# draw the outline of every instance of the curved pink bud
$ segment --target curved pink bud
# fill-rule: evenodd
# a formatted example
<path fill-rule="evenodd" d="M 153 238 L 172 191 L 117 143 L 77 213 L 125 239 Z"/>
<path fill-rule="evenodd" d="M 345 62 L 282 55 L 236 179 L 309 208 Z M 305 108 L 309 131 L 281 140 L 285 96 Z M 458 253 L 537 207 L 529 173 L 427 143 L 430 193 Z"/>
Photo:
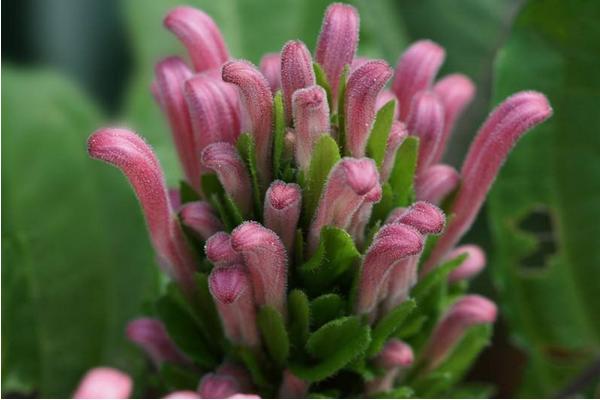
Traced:
<path fill-rule="evenodd" d="M 306 88 L 297 90 L 293 95 L 292 100 L 293 115 L 295 131 L 295 156 L 297 164 L 304 170 L 308 168 L 311 158 L 314 145 L 320 136 L 324 134 L 328 134 L 330 130 L 330 120 L 329 107 L 324 89 L 319 86 L 311 86 Z"/>
<path fill-rule="evenodd" d="M 405 124 L 399 121 L 393 121 L 391 129 L 387 141 L 383 161 L 380 170 L 380 174 L 381 182 L 386 182 L 389 178 L 393 170 L 395 164 L 397 151 L 407 137 L 408 133 Z"/>
<path fill-rule="evenodd" d="M 375 198 L 374 194 L 381 191 L 378 172 L 374 160 L 367 158 L 356 159 L 346 157 L 339 161 L 332 169 L 329 175 L 314 218 L 311 224 L 308 239 L 310 253 L 314 252 L 318 246 L 321 229 L 327 225 L 344 229 L 348 229 L 354 215 L 365 200 L 367 196 Z"/>
<path fill-rule="evenodd" d="M 224 229 L 223 225 L 216 214 L 214 209 L 208 202 L 202 201 L 197 201 L 184 204 L 181 208 L 180 213 L 181 219 L 183 224 L 188 227 L 197 238 L 203 241 L 207 240 L 211 236 L 215 233 Z"/>
<path fill-rule="evenodd" d="M 377 60 L 367 62 L 350 75 L 346 88 L 345 111 L 346 146 L 348 153 L 354 157 L 363 157 L 370 132 L 377 111 L 376 106 L 377 99 L 386 82 L 391 78 L 393 71 L 385 61 Z"/>
<path fill-rule="evenodd" d="M 300 186 L 294 183 L 286 183 L 277 179 L 271 185 L 265 194 L 264 217 L 265 226 L 273 231 L 280 237 L 289 254 L 292 250 L 298 221 L 300 215 L 302 195 Z"/>
<path fill-rule="evenodd" d="M 462 297 L 453 304 L 440 320 L 430 337 L 423 353 L 423 359 L 426 361 L 428 370 L 432 370 L 439 366 L 449 354 L 454 347 L 462 338 L 470 327 L 482 324 L 489 324 L 495 322 L 497 311 L 496 305 L 489 300 L 481 296 L 475 295 L 468 295 Z"/>
<path fill-rule="evenodd" d="M 452 74 L 443 78 L 434 85 L 433 90 L 438 97 L 444 109 L 444 131 L 435 155 L 434 156 L 432 162 L 436 163 L 441 160 L 447 145 L 447 143 L 456 122 L 468 104 L 473 100 L 475 93 L 475 85 L 467 76 L 460 74 Z"/>
<path fill-rule="evenodd" d="M 237 227 L 231 234 L 231 240 L 233 249 L 241 253 L 249 272 L 257 306 L 270 305 L 276 309 L 285 317 L 287 270 L 287 258 L 285 248 L 279 237 L 274 232 L 255 222 L 249 221 Z"/>
<path fill-rule="evenodd" d="M 316 60 L 323 68 L 332 89 L 333 99 L 333 104 L 337 104 L 337 96 L 340 77 L 346 64 L 351 65 L 358 45 L 359 27 L 360 23 L 359 19 L 359 15 L 356 9 L 350 5 L 338 3 L 333 3 L 326 10 L 317 44 L 316 53 Z"/>
<path fill-rule="evenodd" d="M 358 289 L 358 300 L 356 306 L 356 312 L 359 314 L 368 314 L 374 311 L 380 296 L 380 292 L 386 282 L 387 276 L 392 269 L 405 258 L 417 254 L 422 250 L 423 244 L 423 236 L 415 229 L 407 225 L 399 224 L 392 224 L 382 227 L 373 240 L 373 242 L 365 254 L 362 265 Z"/>
<path fill-rule="evenodd" d="M 130 377 L 126 374 L 116 369 L 104 367 L 98 367 L 88 371 L 85 376 L 81 380 L 77 389 L 73 395 L 73 398 L 80 399 L 127 399 L 132 393 L 133 383 Z"/>
<path fill-rule="evenodd" d="M 395 72 L 395 77 L 392 85 L 392 89 L 399 101 L 400 115 L 400 120 L 405 121 L 409 114 L 413 98 L 417 93 L 430 87 L 435 77 L 445 58 L 445 50 L 437 44 L 429 40 L 420 40 L 411 45 L 403 54 L 399 60 Z"/>
<path fill-rule="evenodd" d="M 394 120 L 398 119 L 399 115 L 399 106 L 398 101 L 393 91 L 387 89 L 383 89 L 377 97 L 376 104 L 376 110 L 378 111 L 385 105 L 392 100 L 396 101 L 394 112 Z"/>
<path fill-rule="evenodd" d="M 281 398 L 291 399 L 296 398 L 305 398 L 308 392 L 309 383 L 299 378 L 295 375 L 288 369 L 283 370 L 282 382 L 278 392 L 278 397 Z"/>
<path fill-rule="evenodd" d="M 200 397 L 199 393 L 193 391 L 187 390 L 180 390 L 182 391 L 177 391 L 169 393 L 168 395 L 163 398 L 165 399 L 199 399 Z"/>
<path fill-rule="evenodd" d="M 442 104 L 434 93 L 429 91 L 424 91 L 416 94 L 412 103 L 410 112 L 407 123 L 408 133 L 419 138 L 419 154 L 417 164 L 417 176 L 431 164 L 439 146 L 443 132 L 444 126 L 444 110 Z"/>
<path fill-rule="evenodd" d="M 510 151 L 517 141 L 525 132 L 549 118 L 553 111 L 545 96 L 541 93 L 530 91 L 525 91 L 512 95 L 496 108 L 490 115 L 478 133 L 467 154 L 461 170 L 462 182 L 454 200 L 450 211 L 454 216 L 447 229 L 446 233 L 437 243 L 425 265 L 423 271 L 427 272 L 436 266 L 439 261 L 457 244 L 459 240 L 472 224 L 502 164 Z"/>
<path fill-rule="evenodd" d="M 440 204 L 451 192 L 457 188 L 460 180 L 460 177 L 457 171 L 451 166 L 443 164 L 438 164 L 429 167 L 417 177 L 415 185 L 416 189 L 416 199 L 426 201 L 436 204 Z"/>
<path fill-rule="evenodd" d="M 194 256 L 187 244 L 180 226 L 170 204 L 169 197 L 163 174 L 157 159 L 149 146 L 138 136 L 129 130 L 114 128 L 105 128 L 94 132 L 88 140 L 88 153 L 93 158 L 101 160 L 118 167 L 125 174 L 132 186 L 141 204 L 153 245 L 160 259 L 168 265 L 168 271 L 172 278 L 181 285 L 185 293 L 191 297 L 195 291 L 193 275 L 196 269 L 196 264 Z"/>
<path fill-rule="evenodd" d="M 269 84 L 271 91 L 273 95 L 280 89 L 281 85 L 281 59 L 279 53 L 269 53 L 264 55 L 261 59 L 259 66 L 260 71 L 266 79 Z"/>
<path fill-rule="evenodd" d="M 391 339 L 386 344 L 379 355 L 374 359 L 374 364 L 385 371 L 383 375 L 367 383 L 366 390 L 368 394 L 373 394 L 390 391 L 393 387 L 395 382 L 403 372 L 404 372 L 414 363 L 414 356 L 412 348 L 403 341 L 396 339 Z"/>
<path fill-rule="evenodd" d="M 204 375 L 200 382 L 198 389 L 201 398 L 206 399 L 222 399 L 229 398 L 239 392 L 238 386 L 234 379 L 227 375 L 223 375 L 210 373 L 205 375 Z"/>
<path fill-rule="evenodd" d="M 468 244 L 460 246 L 451 251 L 446 258 L 446 259 L 450 260 L 466 253 L 468 257 L 459 266 L 450 273 L 448 279 L 451 283 L 472 278 L 473 277 L 482 271 L 486 264 L 486 259 L 485 252 L 477 245 Z"/>
<path fill-rule="evenodd" d="M 422 235 L 439 234 L 443 231 L 445 225 L 446 219 L 444 212 L 438 207 L 430 203 L 423 201 L 417 201 L 399 215 L 388 220 L 388 223 L 400 223 L 412 226 L 419 231 Z"/>
<path fill-rule="evenodd" d="M 173 139 L 183 171 L 189 184 L 199 191 L 200 179 L 200 167 L 197 153 L 195 153 L 195 140 L 189 113 L 186 104 L 183 92 L 184 83 L 193 75 L 185 63 L 179 57 L 168 57 L 157 64 L 155 68 L 156 79 L 154 84 L 155 94 L 169 122 Z"/>
<path fill-rule="evenodd" d="M 229 234 L 225 232 L 217 232 L 206 241 L 205 248 L 205 254 L 209 261 L 216 267 L 229 265 L 243 263 L 242 255 L 231 248 L 231 238 Z"/>
<path fill-rule="evenodd" d="M 157 368 L 164 362 L 171 362 L 177 364 L 186 364 L 189 362 L 169 337 L 161 320 L 150 318 L 139 318 L 129 322 L 126 329 L 126 334 L 129 340 L 143 349 Z"/>
<path fill-rule="evenodd" d="M 224 40 L 219 29 L 211 17 L 199 10 L 191 7 L 181 6 L 170 11 L 164 19 L 164 26 L 177 36 L 187 49 L 195 69 L 198 72 L 220 67 L 229 57 L 228 51 Z"/>
<path fill-rule="evenodd" d="M 379 297 L 384 301 L 379 312 L 385 315 L 397 306 L 404 302 L 409 296 L 410 291 L 418 281 L 418 268 L 421 252 L 406 258 L 397 264 L 389 273 L 388 278 L 387 290 L 381 292 L 386 294 Z"/>
<path fill-rule="evenodd" d="M 209 288 L 212 295 L 216 301 L 216 305 L 227 337 L 231 342 L 244 345 L 250 347 L 255 347 L 259 345 L 259 337 L 256 322 L 256 316 L 255 305 L 250 280 L 244 266 L 240 264 L 235 264 L 230 266 L 214 268 L 209 275 Z M 236 388 L 236 393 L 240 390 Z"/>
<path fill-rule="evenodd" d="M 193 150 L 198 157 L 205 148 L 212 143 L 224 142 L 235 144 L 241 131 L 241 113 L 238 93 L 234 86 L 226 83 L 219 79 L 213 78 L 206 74 L 200 74 L 188 80 L 185 85 L 185 95 L 195 136 L 195 146 Z"/>
<path fill-rule="evenodd" d="M 236 60 L 228 62 L 223 66 L 222 73 L 223 80 L 238 86 L 244 108 L 249 118 L 251 125 L 251 131 L 256 142 L 257 160 L 259 175 L 264 186 L 270 181 L 271 173 L 272 122 L 272 113 L 273 99 L 269 84 L 264 77 L 256 68 L 254 65 L 246 61 Z"/>
<path fill-rule="evenodd" d="M 229 143 L 221 142 L 211 144 L 205 148 L 201 155 L 201 162 L 207 168 L 214 171 L 217 175 L 225 191 L 233 200 L 245 216 L 252 210 L 252 192 L 250 176 L 243 161 L 240 157 L 235 147 Z"/>
<path fill-rule="evenodd" d="M 315 85 L 315 77 L 310 53 L 305 44 L 298 40 L 286 42 L 281 52 L 281 82 L 286 120 L 289 126 L 292 119 L 292 97 L 297 90 Z"/>

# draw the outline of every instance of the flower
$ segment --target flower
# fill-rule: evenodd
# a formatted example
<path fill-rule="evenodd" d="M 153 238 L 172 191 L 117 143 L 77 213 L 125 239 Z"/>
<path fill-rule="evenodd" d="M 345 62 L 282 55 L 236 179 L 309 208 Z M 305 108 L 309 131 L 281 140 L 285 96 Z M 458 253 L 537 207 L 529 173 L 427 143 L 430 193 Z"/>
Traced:
<path fill-rule="evenodd" d="M 265 54 L 258 68 L 248 61 L 231 59 L 219 29 L 209 15 L 189 7 L 177 7 L 165 17 L 165 24 L 187 48 L 191 65 L 174 56 L 158 62 L 152 91 L 168 121 L 187 184 L 181 192 L 167 189 L 160 164 L 149 145 L 135 133 L 121 128 L 105 128 L 93 133 L 88 142 L 89 155 L 121 168 L 137 194 L 159 262 L 173 281 L 160 299 L 175 308 L 129 322 L 127 336 L 147 353 L 160 376 L 163 364 L 175 364 L 198 379 L 183 390 L 170 393 L 167 398 L 259 398 L 251 392 L 266 396 L 303 397 L 323 388 L 337 389 L 340 395 L 361 396 L 342 381 L 352 375 L 362 383 L 364 394 L 377 395 L 427 379 L 449 358 L 471 327 L 495 322 L 497 306 L 481 296 L 466 294 L 467 286 L 454 284 L 472 277 L 485 266 L 485 253 L 474 245 L 456 246 L 476 216 L 499 169 L 515 142 L 529 129 L 549 118 L 553 111 L 541 92 L 519 92 L 496 107 L 477 135 L 459 172 L 442 160 L 455 123 L 474 96 L 475 86 L 466 76 L 454 74 L 435 80 L 446 54 L 442 46 L 425 39 L 410 46 L 400 58 L 394 71 L 385 61 L 357 57 L 359 13 L 350 5 L 334 4 L 327 8 L 313 58 L 307 46 L 299 40 L 287 41 L 280 54 Z M 99 367 L 85 376 L 75 395 L 125 397 L 131 393 L 131 380 L 119 371 Z M 182 344 L 178 322 L 189 325 L 189 338 Z M 393 102 L 393 112 L 377 113 L 387 102 Z M 373 126 L 386 130 L 372 141 Z M 415 173 L 406 160 L 417 159 Z M 344 331 L 348 323 L 360 325 Z M 445 267 L 430 275 L 444 261 Z M 326 379 L 339 373 L 340 379 Z"/>

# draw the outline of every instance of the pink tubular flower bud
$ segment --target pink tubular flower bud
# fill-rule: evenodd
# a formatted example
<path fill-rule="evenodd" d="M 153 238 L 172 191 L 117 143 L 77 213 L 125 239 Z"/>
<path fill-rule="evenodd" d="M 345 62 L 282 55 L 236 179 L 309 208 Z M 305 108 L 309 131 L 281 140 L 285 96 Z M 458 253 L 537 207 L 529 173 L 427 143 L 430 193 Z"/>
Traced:
<path fill-rule="evenodd" d="M 195 140 L 190 118 L 183 92 L 184 82 L 191 78 L 192 73 L 181 59 L 177 57 L 169 57 L 159 62 L 155 68 L 156 81 L 154 85 L 155 95 L 169 122 L 173 139 L 184 174 L 189 184 L 198 191 L 200 183 L 200 173 L 198 156 L 195 152 Z"/>
<path fill-rule="evenodd" d="M 486 264 L 486 258 L 485 253 L 479 246 L 470 244 L 472 245 L 463 245 L 456 248 L 447 255 L 446 259 L 450 260 L 466 253 L 467 257 L 458 267 L 451 272 L 448 278 L 449 282 L 452 283 L 463 280 L 470 279 L 482 271 Z"/>
<path fill-rule="evenodd" d="M 424 235 L 435 234 L 440 234 L 443 230 L 445 225 L 446 219 L 444 212 L 439 208 L 433 204 L 422 201 L 418 201 L 405 210 L 399 215 L 388 220 L 388 223 L 400 223 L 412 226 Z"/>
<path fill-rule="evenodd" d="M 271 91 L 273 95 L 280 89 L 281 85 L 281 59 L 279 53 L 268 53 L 263 56 L 260 62 L 259 68 L 261 72 L 269 84 Z"/>
<path fill-rule="evenodd" d="M 469 149 L 461 170 L 462 183 L 452 204 L 451 212 L 455 216 L 449 225 L 446 233 L 437 243 L 425 265 L 423 271 L 428 272 L 454 247 L 473 222 L 501 166 L 511 149 L 517 141 L 525 132 L 549 118 L 552 114 L 552 108 L 543 94 L 531 91 L 525 91 L 512 95 L 494 110 L 481 128 Z"/>
<path fill-rule="evenodd" d="M 194 150 L 198 157 L 205 148 L 212 143 L 223 142 L 235 144 L 241 130 L 241 114 L 238 94 L 235 87 L 220 80 L 205 74 L 199 74 L 185 82 L 185 95 L 195 136 L 195 145 Z"/>
<path fill-rule="evenodd" d="M 300 187 L 294 183 L 288 183 L 278 180 L 272 183 L 266 193 L 264 208 L 264 218 L 265 226 L 273 231 L 280 237 L 282 242 L 289 253 L 292 251 L 297 224 L 300 215 L 302 195 Z"/>
<path fill-rule="evenodd" d="M 253 348 L 259 346 L 259 337 L 256 322 L 256 313 L 251 284 L 248 275 L 243 265 L 239 264 L 235 264 L 230 266 L 214 268 L 209 277 L 209 289 L 215 301 L 227 338 L 232 342 Z"/>
<path fill-rule="evenodd" d="M 477 325 L 492 323 L 496 320 L 497 309 L 495 304 L 489 300 L 481 296 L 475 295 L 467 295 L 462 297 L 454 303 L 441 319 L 434 330 L 427 344 L 423 353 L 423 357 L 427 364 L 427 369 L 430 371 L 438 367 L 445 359 L 462 338 L 470 327 Z"/>
<path fill-rule="evenodd" d="M 287 260 L 285 248 L 277 235 L 272 231 L 253 221 L 248 221 L 237 227 L 231 234 L 232 248 L 242 254 L 249 273 L 257 306 L 269 305 L 273 307 L 285 316 L 287 269 Z"/>
<path fill-rule="evenodd" d="M 205 167 L 214 171 L 217 175 L 225 191 L 233 200 L 244 215 L 249 214 L 252 208 L 252 190 L 250 177 L 243 161 L 240 157 L 235 147 L 229 143 L 222 142 L 211 144 L 205 148 L 201 155 L 201 162 Z"/>
<path fill-rule="evenodd" d="M 211 205 L 207 202 L 201 201 L 197 201 L 184 204 L 181 209 L 180 214 L 183 224 L 189 228 L 197 238 L 203 241 L 207 240 L 211 236 L 215 233 L 224 229 L 223 225 L 215 213 L 215 211 Z"/>
<path fill-rule="evenodd" d="M 246 61 L 237 60 L 228 62 L 223 66 L 222 73 L 223 80 L 238 86 L 240 93 L 243 105 L 251 123 L 251 131 L 256 142 L 257 160 L 259 175 L 264 185 L 270 181 L 271 173 L 272 122 L 272 111 L 273 99 L 269 85 L 263 75 L 258 71 L 254 65 Z"/>
<path fill-rule="evenodd" d="M 284 46 L 281 52 L 281 82 L 286 120 L 289 124 L 292 119 L 292 97 L 296 90 L 315 85 L 315 77 L 312 64 L 312 59 L 309 51 L 303 42 L 296 40 L 287 42 Z"/>
<path fill-rule="evenodd" d="M 297 90 L 293 95 L 292 100 L 293 115 L 295 130 L 295 153 L 296 161 L 302 170 L 306 170 L 309 166 L 314 145 L 320 136 L 324 134 L 328 134 L 330 130 L 330 123 L 329 108 L 325 91 L 319 86 L 311 86 L 306 88 Z"/>
<path fill-rule="evenodd" d="M 88 140 L 88 153 L 92 158 L 104 161 L 121 169 L 130 182 L 141 204 L 153 245 L 161 261 L 168 265 L 168 273 L 182 288 L 185 293 L 191 298 L 195 290 L 193 275 L 196 269 L 196 265 L 194 256 L 187 244 L 176 216 L 170 204 L 169 197 L 161 167 L 152 150 L 141 138 L 131 131 L 115 128 L 105 128 L 94 132 Z"/>
<path fill-rule="evenodd" d="M 73 398 L 80 399 L 126 399 L 131 395 L 133 384 L 131 378 L 124 373 L 116 369 L 104 367 L 98 367 L 88 371 L 85 376 L 81 380 L 77 389 L 73 395 Z"/>
<path fill-rule="evenodd" d="M 408 116 L 414 96 L 421 91 L 429 88 L 445 58 L 445 50 L 437 44 L 429 40 L 420 40 L 411 45 L 403 54 L 399 60 L 395 72 L 395 77 L 392 85 L 392 89 L 399 101 L 400 115 L 400 120 L 405 121 Z"/>
<path fill-rule="evenodd" d="M 380 176 L 382 184 L 388 180 L 393 170 L 395 163 L 397 151 L 407 137 L 408 133 L 404 123 L 397 121 L 393 121 L 391 129 L 387 141 L 383 161 L 380 170 Z"/>
<path fill-rule="evenodd" d="M 417 94 L 412 103 L 410 112 L 407 123 L 408 133 L 419 138 L 419 154 L 417 164 L 417 176 L 430 165 L 437 151 L 443 133 L 444 125 L 444 110 L 442 104 L 434 93 L 429 91 L 424 91 Z"/>
<path fill-rule="evenodd" d="M 231 239 L 229 234 L 225 232 L 217 232 L 206 241 L 205 248 L 205 253 L 208 259 L 215 267 L 224 266 L 235 264 L 243 263 L 243 259 L 240 253 L 237 253 L 231 246 Z"/>
<path fill-rule="evenodd" d="M 377 170 L 374 160 L 367 158 L 356 159 L 345 157 L 334 166 L 329 175 L 314 218 L 311 224 L 308 240 L 309 248 L 309 253 L 313 253 L 318 245 L 321 229 L 328 225 L 344 229 L 348 228 L 354 215 L 365 200 L 367 196 L 375 198 L 374 194 L 382 191 Z"/>
<path fill-rule="evenodd" d="M 414 361 L 414 356 L 412 348 L 403 341 L 396 339 L 391 339 L 386 344 L 379 355 L 375 358 L 374 363 L 376 366 L 384 370 L 383 375 L 367 383 L 366 392 L 372 395 L 378 393 L 390 391 L 394 386 L 395 381 L 409 368 L 411 367 Z"/>
<path fill-rule="evenodd" d="M 475 85 L 467 76 L 460 74 L 453 74 L 445 77 L 436 83 L 433 89 L 440 101 L 444 109 L 444 127 L 443 134 L 436 152 L 432 160 L 434 164 L 441 160 L 447 145 L 447 142 L 455 123 L 460 116 L 467 105 L 472 101 L 475 94 Z"/>
<path fill-rule="evenodd" d="M 337 95 L 340 77 L 346 64 L 351 65 L 357 48 L 360 22 L 358 13 L 356 9 L 350 5 L 338 3 L 334 3 L 328 7 L 325 13 L 320 34 L 318 39 L 316 51 L 316 60 L 323 68 L 327 77 L 333 93 L 333 104 L 337 104 Z"/>
<path fill-rule="evenodd" d="M 374 311 L 384 285 L 387 284 L 386 278 L 390 271 L 404 259 L 420 252 L 423 246 L 423 236 L 415 229 L 405 224 L 392 224 L 382 227 L 373 240 L 363 259 L 358 289 L 358 299 L 355 310 L 359 314 L 369 314 Z"/>
<path fill-rule="evenodd" d="M 288 368 L 283 371 L 283 376 L 281 385 L 278 392 L 278 397 L 281 398 L 291 399 L 294 398 L 305 398 L 308 392 L 309 384 L 292 373 Z"/>
<path fill-rule="evenodd" d="M 229 398 L 239 392 L 239 387 L 233 378 L 227 375 L 211 373 L 204 375 L 200 382 L 198 389 L 201 398 L 206 399 L 222 399 Z"/>
<path fill-rule="evenodd" d="M 391 77 L 393 72 L 386 62 L 379 60 L 374 60 L 366 63 L 351 74 L 348 80 L 346 90 L 345 111 L 346 144 L 347 152 L 354 157 L 363 157 L 370 132 L 376 113 L 376 103 L 380 92 Z"/>
<path fill-rule="evenodd" d="M 228 51 L 220 31 L 210 16 L 199 10 L 191 7 L 181 6 L 170 11 L 167 15 L 164 21 L 164 26 L 177 36 L 187 49 L 193 64 L 196 71 L 200 72 L 219 67 L 229 58 Z"/>
<path fill-rule="evenodd" d="M 416 198 L 419 200 L 427 201 L 434 204 L 438 204 L 448 196 L 451 192 L 457 188 L 460 180 L 460 177 L 457 171 L 451 166 L 443 164 L 438 164 L 429 167 L 416 178 Z"/>
<path fill-rule="evenodd" d="M 175 345 L 169 337 L 161 320 L 150 318 L 140 318 L 130 321 L 127 326 L 126 333 L 129 340 L 142 348 L 157 367 L 164 362 L 171 362 L 177 364 L 186 364 L 188 361 Z"/>
<path fill-rule="evenodd" d="M 182 391 L 177 391 L 169 393 L 168 395 L 163 398 L 165 399 L 199 399 L 200 397 L 199 393 L 189 390 L 180 390 Z"/>

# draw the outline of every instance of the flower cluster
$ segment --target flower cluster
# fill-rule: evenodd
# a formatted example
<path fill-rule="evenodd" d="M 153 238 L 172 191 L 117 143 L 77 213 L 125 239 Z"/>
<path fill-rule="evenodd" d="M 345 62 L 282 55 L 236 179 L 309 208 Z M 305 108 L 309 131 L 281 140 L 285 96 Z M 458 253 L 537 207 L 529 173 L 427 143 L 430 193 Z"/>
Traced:
<path fill-rule="evenodd" d="M 485 267 L 485 253 L 475 245 L 456 246 L 474 220 L 503 161 L 520 136 L 553 113 L 543 94 L 523 91 L 508 98 L 492 112 L 476 136 L 459 172 L 441 161 L 456 121 L 475 94 L 474 84 L 464 75 L 454 74 L 435 80 L 445 56 L 444 48 L 426 39 L 412 44 L 400 58 L 394 71 L 385 61 L 356 57 L 360 19 L 354 7 L 335 3 L 327 9 L 314 56 L 300 40 L 287 41 L 279 54 L 265 54 L 258 67 L 247 61 L 231 58 L 219 29 L 207 14 L 189 7 L 176 7 L 163 22 L 186 46 L 192 66 L 176 56 L 158 62 L 151 90 L 168 121 L 185 177 L 180 189 L 168 189 L 158 160 L 147 143 L 130 130 L 106 127 L 93 133 L 88 142 L 89 155 L 119 167 L 128 178 L 142 207 L 159 265 L 173 282 L 146 317 L 131 321 L 126 334 L 151 360 L 161 388 L 175 390 L 169 398 L 224 398 L 334 396 L 448 394 L 485 343 L 496 316 L 496 305 L 483 297 L 466 294 L 467 281 Z M 117 370 L 98 368 L 85 375 L 75 397 L 126 397 L 131 394 L 132 380 Z"/>

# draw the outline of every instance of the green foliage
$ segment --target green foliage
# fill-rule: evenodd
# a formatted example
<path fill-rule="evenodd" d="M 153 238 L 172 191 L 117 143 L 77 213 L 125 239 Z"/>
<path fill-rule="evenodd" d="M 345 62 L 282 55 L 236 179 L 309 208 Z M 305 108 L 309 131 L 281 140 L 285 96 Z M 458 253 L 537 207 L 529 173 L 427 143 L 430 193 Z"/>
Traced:
<path fill-rule="evenodd" d="M 327 78 L 326 74 L 322 67 L 317 63 L 313 63 L 313 68 L 315 75 L 316 84 L 322 87 L 325 91 L 327 96 L 328 104 L 331 105 L 333 100 L 332 97 L 332 90 Z"/>
<path fill-rule="evenodd" d="M 407 137 L 398 150 L 396 155 L 395 164 L 390 176 L 389 181 L 394 197 L 394 202 L 395 206 L 406 206 L 410 204 L 414 198 L 414 176 L 416 168 L 419 142 L 417 137 Z"/>
<path fill-rule="evenodd" d="M 2 257 L 2 394 L 16 392 L 44 397 L 68 396 L 86 369 L 96 365 L 114 365 L 135 373 L 142 364 L 136 362 L 138 352 L 126 344 L 123 332 L 127 320 L 136 315 L 143 300 L 157 294 L 158 273 L 135 196 L 118 170 L 89 159 L 85 151 L 87 136 L 99 126 L 101 117 L 95 107 L 67 81 L 49 72 L 21 72 L 3 65 L 2 106 Z"/>
<path fill-rule="evenodd" d="M 288 297 L 289 329 L 289 335 L 291 343 L 295 352 L 300 352 L 303 350 L 309 335 L 310 315 L 310 308 L 309 301 L 305 293 L 298 289 L 294 289 L 290 293 Z"/>
<path fill-rule="evenodd" d="M 370 356 L 374 356 L 380 352 L 388 338 L 395 332 L 400 329 L 401 325 L 416 306 L 416 302 L 411 299 L 405 301 L 393 309 L 374 326 L 372 333 L 372 340 L 366 355 Z"/>
<path fill-rule="evenodd" d="M 344 301 L 338 294 L 332 293 L 324 294 L 312 300 L 310 305 L 312 320 L 312 326 L 317 328 L 330 321 L 340 316 L 343 311 L 344 305 Z"/>
<path fill-rule="evenodd" d="M 282 178 L 283 171 L 282 164 L 282 157 L 284 148 L 285 126 L 285 118 L 283 102 L 281 91 L 278 91 L 274 97 L 273 108 L 273 114 L 274 125 L 273 134 L 274 135 L 273 142 L 273 170 L 276 178 Z"/>
<path fill-rule="evenodd" d="M 495 104 L 517 90 L 534 89 L 545 92 L 554 109 L 554 116 L 543 125 L 523 138 L 506 163 L 490 195 L 489 214 L 496 252 L 492 263 L 494 275 L 514 336 L 530 356 L 527 378 L 521 395 L 545 396 L 553 395 L 575 377 L 600 351 L 600 299 L 597 294 L 600 289 L 600 248 L 597 244 L 600 236 L 599 214 L 600 194 L 600 165 L 597 158 L 600 153 L 600 121 L 596 114 L 600 98 L 600 78 L 597 71 L 600 60 L 600 6 L 597 2 L 580 0 L 566 2 L 554 1 L 530 1 L 520 14 L 506 46 L 501 50 L 496 63 Z"/>
<path fill-rule="evenodd" d="M 259 218 L 262 214 L 262 210 L 263 200 L 262 196 L 263 190 L 261 178 L 259 175 L 257 167 L 256 149 L 254 137 L 249 133 L 244 133 L 239 136 L 237 144 L 238 152 L 246 165 L 252 182 L 254 205 L 254 211 L 257 218 Z"/>
<path fill-rule="evenodd" d="M 378 168 L 380 168 L 384 158 L 386 146 L 394 118 L 394 112 L 396 105 L 396 100 L 391 100 L 382 107 L 381 107 L 377 113 L 375 121 L 371 130 L 367 144 L 367 155 L 376 162 Z"/>
<path fill-rule="evenodd" d="M 277 310 L 270 306 L 263 306 L 260 311 L 257 317 L 257 323 L 261 333 L 264 342 L 268 352 L 271 357 L 279 366 L 283 366 L 286 361 L 289 354 L 289 349 L 290 345 L 288 336 L 282 316 Z"/>

